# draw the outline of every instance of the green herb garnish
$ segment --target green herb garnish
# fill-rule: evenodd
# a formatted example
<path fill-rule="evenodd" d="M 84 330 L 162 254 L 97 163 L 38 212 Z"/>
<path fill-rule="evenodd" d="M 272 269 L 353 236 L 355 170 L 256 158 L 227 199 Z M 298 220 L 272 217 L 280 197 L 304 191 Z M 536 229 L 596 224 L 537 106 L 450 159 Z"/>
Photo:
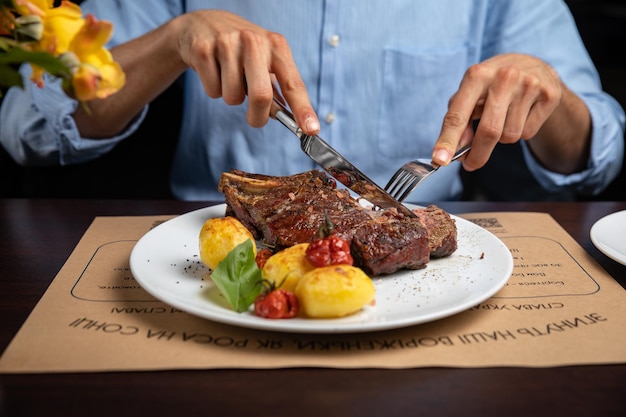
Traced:
<path fill-rule="evenodd" d="M 262 290 L 262 274 L 256 263 L 252 240 L 248 239 L 234 248 L 218 265 L 215 270 L 211 273 L 211 278 L 234 311 L 239 312 L 247 311 Z"/>

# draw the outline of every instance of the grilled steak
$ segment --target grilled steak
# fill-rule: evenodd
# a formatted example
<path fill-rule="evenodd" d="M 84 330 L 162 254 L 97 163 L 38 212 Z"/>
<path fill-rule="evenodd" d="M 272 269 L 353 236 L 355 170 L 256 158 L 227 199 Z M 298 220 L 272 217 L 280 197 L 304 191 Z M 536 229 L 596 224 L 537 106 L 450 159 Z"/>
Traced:
<path fill-rule="evenodd" d="M 430 251 L 427 231 L 419 221 L 413 218 L 403 217 L 402 220 L 395 218 L 387 219 L 385 215 L 364 223 L 356 230 L 351 242 L 351 251 L 355 264 L 360 267 L 367 273 L 373 276 L 392 273 L 402 269 L 419 269 L 425 267 L 430 258 Z"/>
<path fill-rule="evenodd" d="M 334 232 L 350 242 L 355 264 L 371 275 L 389 274 L 401 269 L 417 269 L 425 267 L 431 256 L 447 256 L 456 249 L 456 225 L 448 214 L 436 207 L 416 210 L 418 218 L 409 218 L 392 209 L 386 210 L 375 210 L 364 207 L 345 190 L 336 188 L 336 183 L 323 172 L 314 170 L 290 176 L 280 177 L 246 173 L 237 169 L 222 175 L 218 189 L 224 194 L 227 205 L 227 214 L 238 218 L 252 233 L 256 239 L 277 250 L 299 243 L 311 241 L 318 237 L 318 231 L 327 215 L 334 226 Z"/>
<path fill-rule="evenodd" d="M 444 257 L 453 253 L 457 248 L 457 234 L 456 225 L 454 221 L 447 212 L 438 207 L 432 205 L 427 208 L 411 210 L 418 215 L 420 222 L 427 228 L 429 236 L 430 257 Z"/>

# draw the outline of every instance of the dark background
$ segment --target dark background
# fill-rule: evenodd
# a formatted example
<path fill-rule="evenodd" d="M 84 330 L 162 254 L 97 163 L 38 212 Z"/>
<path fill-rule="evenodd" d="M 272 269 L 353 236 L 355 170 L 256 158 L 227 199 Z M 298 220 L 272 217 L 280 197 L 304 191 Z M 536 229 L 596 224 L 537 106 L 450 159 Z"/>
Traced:
<path fill-rule="evenodd" d="M 181 86 L 175 85 L 152 103 L 146 120 L 138 132 L 118 145 L 112 152 L 98 159 L 85 164 L 61 167 L 19 167 L 0 146 L 0 197 L 30 198 L 35 197 L 68 198 L 173 198 L 169 188 L 169 170 L 178 135 L 181 106 Z M 626 47 L 626 3 L 622 0 L 568 0 L 583 39 L 600 73 L 604 88 L 626 108 Z M 495 154 L 486 167 L 474 173 L 463 175 L 467 190 L 464 199 L 517 200 L 523 201 L 540 200 L 573 200 L 590 198 L 568 194 L 549 194 L 542 190 L 521 163 L 521 152 L 519 145 L 501 145 L 496 148 Z M 621 175 L 605 192 L 593 198 L 597 200 L 624 200 L 626 196 L 626 170 L 622 169 Z M 504 185 L 525 183 L 527 187 Z M 516 167 L 511 161 L 520 161 Z M 506 183 L 498 182 L 502 178 L 506 179 Z"/>

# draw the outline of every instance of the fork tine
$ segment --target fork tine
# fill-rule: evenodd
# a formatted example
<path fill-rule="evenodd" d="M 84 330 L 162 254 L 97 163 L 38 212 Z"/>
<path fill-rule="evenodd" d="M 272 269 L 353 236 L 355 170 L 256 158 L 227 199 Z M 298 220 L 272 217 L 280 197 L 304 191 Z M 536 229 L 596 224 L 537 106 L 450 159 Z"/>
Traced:
<path fill-rule="evenodd" d="M 417 159 L 407 163 L 397 170 L 385 187 L 385 189 L 392 197 L 402 203 L 420 183 L 434 172 L 440 167 L 422 159 Z M 452 159 L 454 161 L 461 157 L 471 149 L 471 143 L 457 150 Z"/>
<path fill-rule="evenodd" d="M 411 193 L 430 173 L 422 176 L 414 174 L 403 166 L 393 176 L 384 189 L 394 198 L 402 203 Z"/>
<path fill-rule="evenodd" d="M 395 197 L 395 195 L 399 195 L 402 191 L 406 182 L 412 178 L 412 174 L 402 168 L 397 171 L 394 177 L 393 181 L 391 181 L 385 189 L 388 193 Z"/>
<path fill-rule="evenodd" d="M 412 182 L 415 178 L 413 174 L 409 172 L 405 172 L 402 178 L 402 179 L 401 183 L 397 184 L 396 188 L 394 192 L 393 196 L 397 201 L 401 195 L 403 195 L 406 189 Z"/>
<path fill-rule="evenodd" d="M 408 181 L 405 184 L 405 190 L 403 194 L 401 196 L 397 197 L 394 196 L 398 201 L 403 202 L 412 192 L 419 184 L 424 178 L 424 177 L 413 176 L 412 180 Z"/>
<path fill-rule="evenodd" d="M 401 167 L 394 174 L 384 188 L 387 192 L 391 194 L 396 185 L 395 183 L 398 178 L 404 171 Z"/>

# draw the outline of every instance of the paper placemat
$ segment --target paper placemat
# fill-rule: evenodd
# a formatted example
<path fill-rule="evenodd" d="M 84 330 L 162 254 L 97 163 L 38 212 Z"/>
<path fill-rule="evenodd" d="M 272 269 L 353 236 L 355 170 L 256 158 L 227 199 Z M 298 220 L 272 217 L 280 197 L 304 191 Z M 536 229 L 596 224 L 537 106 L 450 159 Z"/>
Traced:
<path fill-rule="evenodd" d="M 401 329 L 361 334 L 333 335 L 289 334 L 246 329 L 216 323 L 189 315 L 152 298 L 134 281 L 129 266 L 129 255 L 136 241 L 149 230 L 173 216 L 97 217 L 0 359 L 0 373 L 158 370 L 179 369 L 315 367 L 356 368 L 470 367 L 520 366 L 525 367 L 544 367 L 584 364 L 626 363 L 626 291 L 609 275 L 548 214 L 497 212 L 460 215 L 497 235 L 511 251 L 515 265 L 511 278 L 505 287 L 492 298 L 464 312 L 445 319 Z"/>

